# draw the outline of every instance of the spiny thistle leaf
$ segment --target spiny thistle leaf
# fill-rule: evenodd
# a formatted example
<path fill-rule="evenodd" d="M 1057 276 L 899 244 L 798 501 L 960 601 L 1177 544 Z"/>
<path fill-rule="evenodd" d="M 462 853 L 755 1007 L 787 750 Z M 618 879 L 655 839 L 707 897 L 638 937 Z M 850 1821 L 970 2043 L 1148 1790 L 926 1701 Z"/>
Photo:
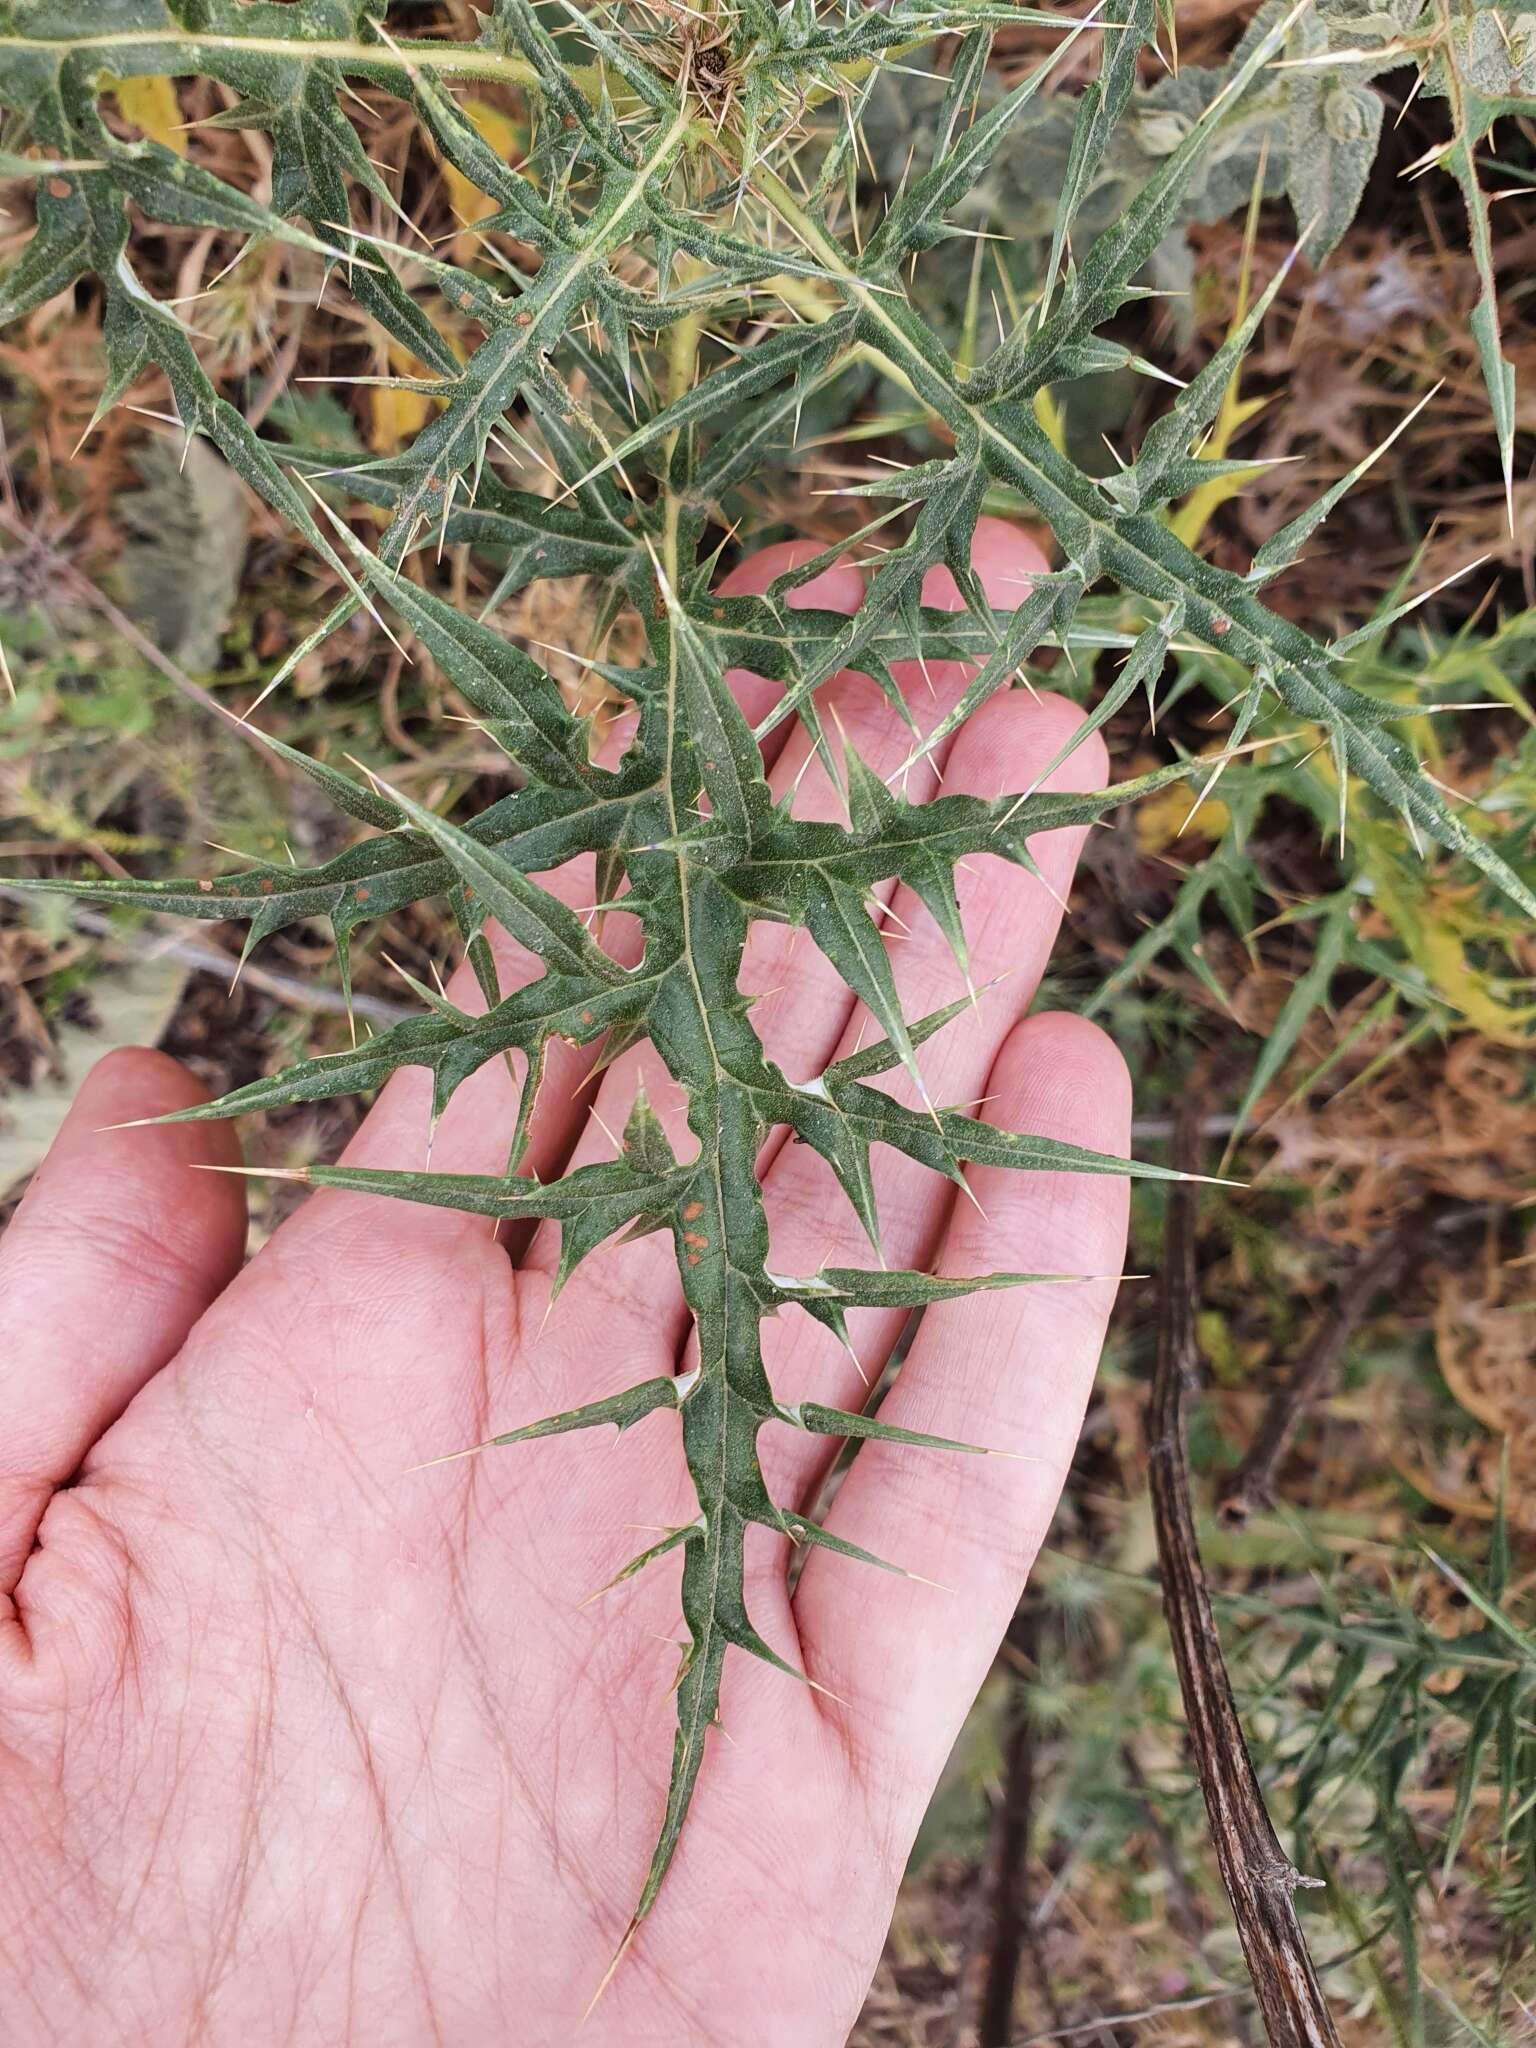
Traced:
<path fill-rule="evenodd" d="M 1222 79 L 1110 225 L 1088 237 L 1083 203 L 1111 162 L 1165 0 L 1107 0 L 1091 25 L 1025 9 L 894 0 L 817 22 L 808 7 L 739 6 L 707 67 L 702 15 L 664 40 L 566 2 L 558 40 L 526 0 L 494 0 L 473 40 L 394 36 L 371 0 L 114 0 L 109 17 L 59 0 L 0 0 L 0 97 L 35 180 L 35 233 L 0 282 L 0 315 L 16 319 L 87 276 L 104 292 L 104 413 L 158 367 L 187 432 L 205 434 L 346 585 L 306 648 L 366 602 L 391 611 L 515 760 L 524 784 L 463 823 L 271 742 L 373 836 L 310 869 L 260 862 L 216 880 L 34 885 L 194 918 L 246 920 L 250 946 L 304 918 L 330 921 L 343 964 L 355 929 L 434 895 L 450 899 L 488 1003 L 478 1016 L 422 989 L 423 1015 L 181 1114 L 205 1119 L 373 1089 L 408 1065 L 431 1071 L 434 1115 L 487 1060 L 520 1054 L 523 1095 L 503 1177 L 313 1167 L 308 1182 L 506 1219 L 539 1218 L 561 1233 L 557 1284 L 619 1234 L 669 1232 L 698 1351 L 694 1368 L 495 1437 L 500 1445 L 673 1412 L 699 1511 L 618 1574 L 677 1551 L 686 1632 L 671 1780 L 635 1922 L 656 1899 L 686 1820 L 732 1648 L 784 1668 L 748 1616 L 743 1555 L 749 1525 L 883 1566 L 770 1498 L 756 1452 L 763 1425 L 954 1451 L 983 1451 L 810 1401 L 781 1404 L 763 1366 L 763 1319 L 796 1308 L 838 1330 L 851 1307 L 921 1308 L 968 1291 L 1072 1277 L 1000 1272 L 959 1278 L 842 1266 L 799 1278 L 772 1274 L 758 1162 L 766 1134 L 784 1127 L 824 1158 L 877 1250 L 876 1145 L 958 1181 L 967 1166 L 1161 1177 L 1168 1171 L 1008 1130 L 927 1100 L 919 1049 L 969 1006 L 964 998 L 908 1021 L 873 902 L 894 881 L 916 892 L 965 964 L 955 867 L 981 851 L 1035 871 L 1031 842 L 1222 762 L 1184 762 L 1092 795 L 1041 788 L 1081 733 L 1027 791 L 914 804 L 844 747 L 849 825 L 802 820 L 770 791 L 758 742 L 794 714 L 837 769 L 815 693 L 843 668 L 865 671 L 914 729 L 909 768 L 1046 649 L 1126 655 L 1084 733 L 1143 687 L 1155 699 L 1170 650 L 1201 642 L 1239 669 L 1232 750 L 1271 709 L 1321 736 L 1345 772 L 1532 912 L 1536 899 L 1486 836 L 1455 817 L 1394 729 L 1415 711 L 1354 686 L 1347 640 L 1331 650 L 1263 604 L 1259 590 L 1326 516 L 1336 492 L 1276 537 L 1245 578 L 1199 558 L 1169 529 L 1167 504 L 1241 468 L 1200 447 L 1279 278 L 1112 479 L 1093 478 L 1061 452 L 1035 415 L 1053 379 L 1151 366 L 1099 331 L 1132 298 L 1203 165 L 1271 95 L 1308 0 L 1263 9 Z M 442 402 L 406 448 L 348 470 L 320 451 L 263 440 L 208 379 L 193 336 L 132 269 L 129 201 L 157 221 L 295 243 L 428 373 L 408 385 Z M 859 538 L 873 553 L 863 606 L 851 615 L 790 601 L 838 552 L 800 562 L 761 597 L 715 597 L 711 573 L 769 455 L 796 446 L 815 407 L 880 377 L 929 435 L 921 462 L 849 489 L 884 502 Z M 953 217 L 1077 38 L 1101 30 L 1098 69 L 1079 101 L 1040 293 L 985 361 L 958 363 L 921 310 L 912 260 L 965 225 Z M 555 1038 L 612 1052 L 646 1038 L 683 1098 L 697 1154 L 682 1164 L 641 1102 L 616 1157 L 543 1184 L 516 1174 L 547 1049 Z M 796 1086 L 766 1057 L 738 982 L 750 924 L 762 918 L 806 927 L 884 1035 Z M 638 709 L 638 733 L 617 766 L 600 768 L 552 676 L 495 630 L 500 600 L 539 578 L 590 577 L 604 630 L 627 611 L 645 643 L 630 665 L 593 646 L 593 668 Z M 344 109 L 355 84 L 398 98 L 479 205 L 466 264 L 354 229 L 356 196 L 396 220 L 396 202 Z M 122 81 L 206 77 L 237 96 L 218 124 L 265 130 L 274 151 L 270 206 L 221 182 L 198 154 L 116 137 L 98 105 Z M 860 208 L 858 115 L 881 63 L 962 31 L 932 148 L 877 222 Z M 1471 34 L 1425 27 L 1432 77 L 1458 108 L 1451 166 L 1464 181 L 1485 286 L 1476 324 L 1507 473 L 1514 425 L 1470 152 L 1515 88 Z M 1058 558 L 1011 607 L 989 605 L 970 560 L 982 503 L 1001 486 L 1054 534 Z M 1198 941 L 1207 894 L 1248 931 L 1255 883 L 1232 834 L 1121 973 L 1170 944 L 1220 994 Z M 595 854 L 601 895 L 641 921 L 643 958 L 624 968 L 534 875 Z M 469 544 L 494 565 L 494 597 L 473 621 L 406 572 L 414 548 Z M 533 130 L 526 162 L 506 165 L 455 97 L 458 85 L 523 94 Z M 967 661 L 976 671 L 956 706 L 918 736 L 894 664 Z M 1025 21 L 1060 29 L 1055 46 L 1008 94 L 986 94 L 990 29 Z M 1336 905 L 1316 973 L 1287 1008 L 1253 1092 L 1278 1065 L 1334 961 L 1366 958 Z M 481 927 L 493 915 L 541 964 L 536 979 L 503 996 Z M 376 548 L 312 509 L 346 494 L 388 517 Z M 783 686 L 754 731 L 727 679 L 736 667 Z M 963 609 L 924 607 L 924 578 L 946 568 Z M 901 1067 L 919 1094 L 914 1108 L 870 1084 Z M 532 491 L 524 457 L 557 477 L 553 501 Z M 1108 623 L 1090 592 L 1105 581 L 1120 594 Z M 1394 60 L 1379 34 L 1362 77 Z"/>

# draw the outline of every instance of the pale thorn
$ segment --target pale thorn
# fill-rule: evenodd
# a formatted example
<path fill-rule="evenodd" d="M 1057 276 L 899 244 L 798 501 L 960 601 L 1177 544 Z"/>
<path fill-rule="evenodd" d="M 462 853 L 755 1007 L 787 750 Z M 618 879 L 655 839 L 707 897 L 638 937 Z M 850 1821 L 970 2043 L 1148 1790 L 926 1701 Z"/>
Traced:
<path fill-rule="evenodd" d="M 1394 129 L 1400 126 L 1425 83 L 1427 76 L 1427 69 L 1422 66 L 1417 70 L 1414 81 L 1393 123 Z"/>
<path fill-rule="evenodd" d="M 348 752 L 343 754 L 343 759 L 351 766 L 357 769 L 366 779 L 375 794 L 383 796 L 388 794 L 388 787 L 376 771 L 358 757 Z"/>
<path fill-rule="evenodd" d="M 601 1585 L 575 1604 L 573 1611 L 578 1613 L 597 1602 L 607 1594 L 619 1590 L 620 1585 L 625 1583 L 622 1572 Z"/>
<path fill-rule="evenodd" d="M 374 16 L 368 16 L 369 25 L 384 43 L 398 59 L 408 78 L 414 83 L 419 80 L 419 69 L 411 61 L 400 45 L 384 26 L 382 19 Z"/>
<path fill-rule="evenodd" d="M 794 776 L 791 787 L 791 798 L 798 794 L 801 783 L 810 769 L 817 759 L 817 754 L 814 747 L 808 751 L 804 760 Z"/>
<path fill-rule="evenodd" d="M 252 1178 L 283 1180 L 310 1185 L 310 1171 L 304 1167 L 291 1168 L 268 1166 L 229 1165 L 206 1162 L 189 1162 L 193 1170 L 226 1173 Z M 103 1127 L 108 1130 L 127 1129 L 157 1122 L 155 1118 L 138 1119 L 133 1123 Z"/>
<path fill-rule="evenodd" d="M 912 1064 L 912 1076 L 919 1096 L 924 1107 L 937 1129 L 942 1130 L 939 1111 L 933 1102 L 925 1080 L 917 1064 L 914 1050 Z"/>
<path fill-rule="evenodd" d="M 339 81 L 341 91 L 354 102 L 368 121 L 376 124 L 379 118 L 378 111 L 368 103 L 356 89 L 343 77 Z"/>
<path fill-rule="evenodd" d="M 940 1592 L 952 1597 L 956 1597 L 957 1589 L 953 1587 L 902 1567 L 897 1567 L 899 1574 L 906 1580 Z"/>
<path fill-rule="evenodd" d="M 350 585 L 350 594 L 354 596 L 405 662 L 410 663 L 412 659 L 407 650 L 383 619 L 369 595 L 353 578 Z M 261 691 L 256 699 L 236 722 L 242 725 L 246 724 L 277 687 L 283 672 L 279 670 L 278 675 Z M 296 480 L 309 494 L 335 527 L 340 531 L 343 524 L 330 510 L 318 493 L 302 475 L 296 473 Z"/>
<path fill-rule="evenodd" d="M 429 1459 L 403 1469 L 403 1477 L 449 1463 L 461 1461 L 481 1454 L 491 1448 L 497 1447 L 497 1439 L 493 1438 L 461 1450 Z"/>
<path fill-rule="evenodd" d="M 1056 889 L 1043 872 L 1037 871 L 1033 877 L 1036 882 L 1045 891 L 1065 919 L 1070 913 L 1069 901 Z"/>
<path fill-rule="evenodd" d="M 1270 29 L 1264 40 L 1273 50 L 1283 47 L 1292 29 L 1311 6 L 1313 0 L 1299 0 L 1281 23 Z M 1211 120 L 1233 91 L 1240 73 L 1235 73 L 1202 111 L 1197 126 Z"/>
<path fill-rule="evenodd" d="M 844 752 L 845 764 L 849 749 L 847 734 L 836 701 L 830 701 L 827 707 L 837 731 Z M 843 798 L 843 805 L 850 831 L 852 828 L 851 793 L 851 777 L 849 787 L 838 784 L 838 794 Z"/>
<path fill-rule="evenodd" d="M 590 1108 L 589 1113 L 593 1121 L 603 1133 L 613 1147 L 616 1156 L 622 1156 L 623 1148 L 619 1140 L 598 1112 L 594 1103 Z"/>
<path fill-rule="evenodd" d="M 1405 179 L 1416 179 L 1437 166 L 1453 145 L 1456 138 L 1452 138 L 1452 143 L 1438 143 L 1430 146 L 1422 155 L 1400 171 L 1399 176 Z"/>
<path fill-rule="evenodd" d="M 1456 581 L 1472 573 L 1492 559 L 1492 551 L 1484 553 L 1462 567 L 1450 573 L 1435 585 L 1410 601 L 1394 615 L 1399 618 L 1425 604 Z M 1367 622 L 1366 626 L 1330 645 L 1327 651 L 1335 656 L 1350 642 L 1375 630 L 1377 622 Z M 1428 709 L 1463 709 L 1488 708 L 1481 705 L 1462 705 L 1453 707 L 1424 707 Z M 1391 622 L 1391 615 L 1379 623 L 1382 627 Z"/>
<path fill-rule="evenodd" d="M 1188 812 L 1175 837 L 1181 836 L 1187 831 L 1201 809 L 1215 789 L 1225 768 L 1228 764 L 1228 758 L 1224 757 L 1218 761 L 1214 770 L 1192 803 Z"/>
<path fill-rule="evenodd" d="M 812 1691 L 824 1697 L 847 1712 L 853 1712 L 851 1703 L 820 1682 L 810 1677 L 808 1673 L 802 1672 L 794 1673 L 791 1667 L 791 1675 L 797 1676 Z"/>
<path fill-rule="evenodd" d="M 916 745 L 899 766 L 884 778 L 887 787 L 893 787 L 899 779 L 905 785 L 913 769 L 931 755 L 936 739 L 931 735 Z"/>
<path fill-rule="evenodd" d="M 524 441 L 523 445 L 527 455 L 557 481 L 561 481 L 558 470 L 531 443 Z M 516 468 L 521 466 L 517 452 L 497 431 L 491 430 L 488 437 Z"/>
<path fill-rule="evenodd" d="M 380 955 L 387 967 L 408 985 L 414 979 L 405 967 L 386 950 L 381 949 Z"/>
<path fill-rule="evenodd" d="M 641 1923 L 638 1918 L 632 1919 L 615 1953 L 578 2022 L 578 2027 L 585 2026 L 607 1990 Z"/>
<path fill-rule="evenodd" d="M 1370 50 L 1358 47 L 1337 49 L 1294 58 L 1274 60 L 1268 68 L 1278 71 L 1331 68 L 1366 62 L 1375 64 L 1378 60 L 1412 52 L 1413 45 L 1399 39 L 1385 43 Z"/>
<path fill-rule="evenodd" d="M 527 644 L 542 651 L 550 652 L 587 667 L 590 658 L 560 644 L 543 641 L 529 636 Z"/>
<path fill-rule="evenodd" d="M 862 1384 L 867 1391 L 871 1389 L 872 1383 L 851 1341 L 845 1338 L 842 1341 L 842 1346 L 852 1364 Z"/>

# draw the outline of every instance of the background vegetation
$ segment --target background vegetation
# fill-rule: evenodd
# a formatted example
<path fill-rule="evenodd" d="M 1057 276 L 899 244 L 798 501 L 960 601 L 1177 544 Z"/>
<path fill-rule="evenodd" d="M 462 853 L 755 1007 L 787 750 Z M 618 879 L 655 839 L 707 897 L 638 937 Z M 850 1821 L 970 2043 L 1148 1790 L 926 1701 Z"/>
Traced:
<path fill-rule="evenodd" d="M 1162 1158 L 1173 1104 L 1191 1087 L 1248 1188 L 1211 1191 L 1202 1210 L 1201 1335 L 1209 1371 L 1192 1438 L 1228 1658 L 1272 1811 L 1299 1864 L 1328 1882 L 1305 1900 L 1310 1939 L 1350 2044 L 1536 2041 L 1536 1428 L 1530 1310 L 1536 942 L 1519 912 L 1344 791 L 1327 756 L 1298 747 L 1232 763 L 1199 806 L 1175 788 L 1096 831 L 1044 1001 L 1098 1014 L 1137 1069 L 1143 1155 Z M 1338 477 L 1403 429 L 1267 599 L 1321 636 L 1360 634 L 1371 691 L 1425 705 L 1418 741 L 1437 778 L 1530 882 L 1536 736 L 1536 115 L 1503 119 L 1477 152 L 1490 232 L 1482 248 L 1442 154 L 1453 114 L 1382 31 L 1383 62 L 1348 70 L 1353 100 L 1320 168 L 1295 75 L 1205 181 L 1114 334 L 1130 354 L 1188 379 L 1283 267 L 1302 216 L 1334 250 L 1287 272 L 1206 450 L 1247 463 L 1176 514 L 1185 541 L 1236 569 Z M 859 2042 L 1223 2043 L 1255 2038 L 1238 1953 L 1211 1859 L 1158 1604 L 1144 1463 L 1151 1290 L 1128 1286 L 1054 1541 L 929 1815 Z M 346 843 L 325 799 L 211 715 L 199 695 L 247 711 L 335 595 L 323 565 L 196 443 L 184 463 L 158 372 L 89 431 L 104 373 L 100 299 L 87 287 L 51 299 L 1 336 L 0 632 L 15 690 L 0 706 L 0 848 L 9 874 L 216 873 L 235 853 L 313 863 Z M 243 933 L 5 896 L 0 878 L 0 1186 L 19 1193 L 85 1060 L 116 1038 L 157 1038 L 223 1090 L 346 1040 L 329 934 L 297 925 L 269 940 L 227 994 Z M 140 224 L 138 262 L 155 295 L 184 303 L 206 371 L 263 433 L 348 461 L 397 449 L 429 418 L 431 398 L 386 380 L 418 368 L 322 278 L 322 258 L 290 245 Z M 507 789 L 507 767 L 423 649 L 407 660 L 360 612 L 265 702 L 263 726 L 303 752 L 377 765 L 423 805 L 485 804 Z M 1097 58 L 1088 36 L 973 196 L 969 236 L 926 256 L 924 307 L 962 353 L 1029 292 L 1048 255 L 1072 106 Z M 751 545 L 793 531 L 839 540 L 866 509 L 837 489 L 936 446 L 890 385 L 840 378 L 789 465 L 742 507 Z M 407 572 L 540 651 L 576 699 L 603 693 L 586 657 L 637 658 L 576 576 L 501 597 L 496 561 L 458 542 L 410 556 Z M 380 179 L 373 229 L 398 200 L 424 239 L 476 264 L 478 195 L 442 165 L 403 108 L 363 88 L 355 113 Z M 1147 65 L 1125 144 L 1091 203 L 1109 213 L 1231 57 L 1252 7 L 1179 4 L 1177 78 Z M 215 125 L 226 96 L 209 83 L 139 81 L 107 110 L 116 133 L 156 137 L 260 195 L 272 160 L 259 130 Z M 1238 694 L 1242 672 L 1191 644 L 1153 724 L 1133 697 L 1107 727 L 1120 774 L 1214 748 L 1213 709 Z M 1108 475 L 1170 395 L 1130 368 L 1053 388 L 1041 420 L 1085 468 Z M 448 912 L 421 905 L 357 934 L 352 975 L 362 1017 L 391 1020 L 459 949 Z M 892 190 L 936 116 L 943 43 L 888 78 L 864 112 L 870 175 Z M 334 1157 L 359 1106 L 345 1100 L 267 1115 L 247 1133 L 252 1159 L 285 1166 Z M 1245 1482 L 1271 1397 L 1302 1367 L 1317 1375 L 1267 1486 Z M 1493 282 L 1515 397 L 1502 438 L 1473 315 Z M 504 158 L 527 147 L 528 108 L 491 87 L 466 107 Z M 1040 57 L 1044 30 L 1003 28 L 991 70 L 1002 88 Z M 1100 702 L 1115 670 L 1080 654 L 1034 671 Z M 465 3 L 392 7 L 406 32 L 473 33 Z M 1162 1224 L 1157 1187 L 1138 1188 L 1132 1269 L 1154 1267 Z M 1536 46 L 1536 17 L 1501 12 L 1512 75 Z M 31 186 L 15 186 L 7 244 L 31 231 Z M 1082 619 L 1120 631 L 1117 600 L 1092 600 Z"/>

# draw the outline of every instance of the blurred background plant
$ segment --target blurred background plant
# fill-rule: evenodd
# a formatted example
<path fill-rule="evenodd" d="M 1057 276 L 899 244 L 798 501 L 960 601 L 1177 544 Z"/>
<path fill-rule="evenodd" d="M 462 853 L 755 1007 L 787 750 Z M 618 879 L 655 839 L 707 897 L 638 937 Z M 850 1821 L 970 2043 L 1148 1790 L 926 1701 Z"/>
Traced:
<path fill-rule="evenodd" d="M 1302 730 L 1226 767 L 1198 803 L 1174 789 L 1095 833 L 1044 1001 L 1098 1014 L 1136 1067 L 1144 1152 L 1166 1143 L 1172 1103 L 1198 1060 L 1211 1142 L 1253 1186 L 1202 1206 L 1200 1332 L 1209 1378 L 1191 1421 L 1204 1546 L 1243 1716 L 1278 1826 L 1329 1879 L 1307 1905 L 1312 1945 L 1350 2045 L 1536 2042 L 1536 1402 L 1531 1341 L 1536 941 L 1520 913 L 1354 794 Z M 1052 388 L 1041 421 L 1081 465 L 1108 476 L 1166 401 L 1168 384 L 1205 363 L 1310 227 L 1203 450 L 1242 465 L 1172 514 L 1185 543 L 1234 568 L 1373 450 L 1380 456 L 1268 598 L 1317 633 L 1350 638 L 1360 688 L 1425 707 L 1416 744 L 1440 782 L 1529 883 L 1536 756 L 1536 98 L 1457 156 L 1458 94 L 1536 95 L 1536 13 L 1446 0 L 1433 54 L 1412 33 L 1423 7 L 1317 0 L 1227 152 L 1212 162 L 1116 331 L 1125 369 Z M 1127 1287 L 1055 1539 L 928 1815 L 859 2043 L 1228 2043 L 1259 2038 L 1207 1839 L 1157 1597 L 1143 1427 L 1151 1348 L 1150 1289 Z M 0 701 L 0 847 L 10 873 L 211 874 L 236 855 L 319 861 L 345 842 L 325 800 L 217 715 L 250 709 L 334 595 L 325 567 L 199 443 L 184 455 L 156 372 L 88 433 L 102 377 L 101 302 L 88 286 L 43 303 L 1 337 L 0 636 L 14 690 Z M 86 1060 L 117 1039 L 158 1039 L 223 1089 L 342 1043 L 330 935 L 300 924 L 269 940 L 229 992 L 242 934 L 6 897 L 0 871 L 0 1192 L 15 1200 Z M 135 246 L 147 283 L 187 309 L 204 367 L 254 426 L 323 470 L 401 447 L 429 415 L 416 364 L 325 284 L 319 255 L 212 231 L 154 226 Z M 265 701 L 263 725 L 295 749 L 375 765 L 431 808 L 502 793 L 508 770 L 423 649 L 410 662 L 359 612 Z M 1094 65 L 1091 35 L 1012 133 L 955 237 L 920 257 L 924 308 L 961 355 L 1010 321 L 1047 271 L 1075 98 Z M 790 451 L 737 508 L 754 544 L 794 531 L 836 541 L 860 521 L 839 487 L 938 448 L 898 391 L 857 364 L 823 388 Z M 1215 96 L 1249 39 L 1284 9 L 1167 0 L 1171 69 L 1149 65 L 1085 216 L 1104 220 Z M 601 690 L 588 663 L 628 632 L 578 576 L 503 595 L 505 560 L 460 538 L 406 568 L 545 655 L 573 693 Z M 1029 672 L 1100 706 L 1120 773 L 1215 749 L 1244 684 L 1239 667 L 1190 644 L 1152 722 L 1136 696 L 1116 705 L 1112 659 L 1041 657 Z M 442 163 L 399 103 L 360 87 L 353 110 L 379 178 L 373 229 L 394 201 L 460 264 L 491 264 L 482 196 Z M 208 81 L 134 80 L 107 110 L 116 133 L 152 136 L 269 201 L 271 149 Z M 885 73 L 860 114 L 870 185 L 892 194 L 933 139 L 944 43 Z M 410 1003 L 392 963 L 427 982 L 456 952 L 451 918 L 421 905 L 358 935 L 352 971 L 362 1018 L 384 1022 Z M 250 1156 L 285 1166 L 334 1155 L 359 1106 L 340 1100 L 257 1120 Z M 491 86 L 460 103 L 502 158 L 519 159 L 529 118 L 517 95 Z M 1002 27 L 983 98 L 1038 59 L 1047 30 Z M 410 33 L 472 34 L 468 0 L 392 6 Z M 1121 600 L 1087 600 L 1078 623 L 1111 646 L 1144 623 Z M 1162 1217 L 1156 1188 L 1139 1190 L 1133 1268 L 1155 1265 Z M 31 186 L 13 182 L 3 256 L 31 229 Z M 283 1193 L 261 1185 L 258 1236 L 279 1220 Z M 1280 1424 L 1279 1454 L 1257 1470 L 1254 1446 Z M 522 488 L 557 494 L 530 459 Z"/>

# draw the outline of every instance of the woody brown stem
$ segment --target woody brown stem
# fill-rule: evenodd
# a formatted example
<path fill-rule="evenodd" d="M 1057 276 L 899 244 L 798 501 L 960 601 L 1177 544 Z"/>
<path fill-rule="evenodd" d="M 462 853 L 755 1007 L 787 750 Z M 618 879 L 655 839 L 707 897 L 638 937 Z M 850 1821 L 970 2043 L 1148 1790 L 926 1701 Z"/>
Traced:
<path fill-rule="evenodd" d="M 1164 1601 L 1188 1728 L 1188 1737 L 1210 1822 L 1217 1857 L 1271 2048 L 1341 2048 L 1295 1912 L 1294 1890 L 1319 1883 L 1296 1872 L 1279 1843 L 1246 1747 L 1220 1645 L 1196 1537 L 1183 1434 L 1184 1391 L 1198 1384 L 1200 1361 L 1196 1332 L 1196 1188 L 1185 1180 L 1170 1190 L 1161 1291 L 1157 1358 L 1149 1414 L 1150 1483 Z M 1176 1162 L 1186 1173 L 1199 1171 L 1198 1108 L 1187 1098 L 1175 1135 Z"/>

